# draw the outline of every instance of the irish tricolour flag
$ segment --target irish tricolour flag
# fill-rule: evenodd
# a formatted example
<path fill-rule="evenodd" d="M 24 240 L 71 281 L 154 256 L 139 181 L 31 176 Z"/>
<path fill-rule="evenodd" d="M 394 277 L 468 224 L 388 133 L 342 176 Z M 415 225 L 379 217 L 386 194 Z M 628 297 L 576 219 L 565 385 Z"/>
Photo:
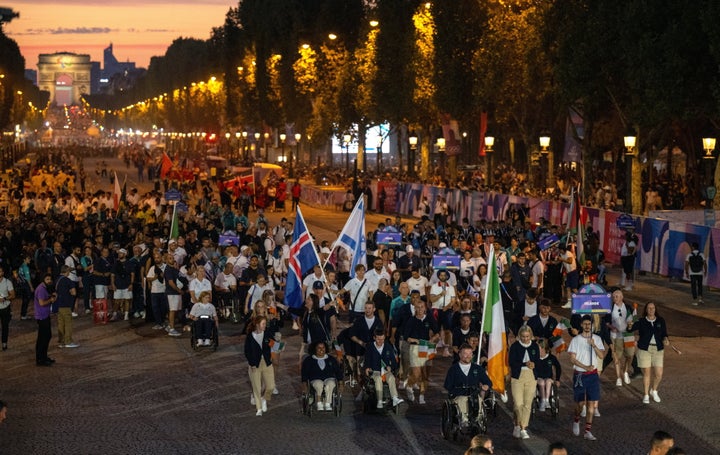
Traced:
<path fill-rule="evenodd" d="M 494 389 L 501 394 L 505 394 L 505 378 L 509 372 L 507 360 L 507 340 L 500 289 L 500 282 L 497 270 L 494 248 L 491 247 L 488 263 L 488 275 L 484 303 L 482 328 L 484 332 L 488 334 L 488 351 L 487 373 L 493 384 Z"/>
<path fill-rule="evenodd" d="M 430 360 L 434 359 L 436 355 L 436 344 L 430 342 L 426 340 L 419 340 L 418 353 L 418 358 L 426 358 Z"/>

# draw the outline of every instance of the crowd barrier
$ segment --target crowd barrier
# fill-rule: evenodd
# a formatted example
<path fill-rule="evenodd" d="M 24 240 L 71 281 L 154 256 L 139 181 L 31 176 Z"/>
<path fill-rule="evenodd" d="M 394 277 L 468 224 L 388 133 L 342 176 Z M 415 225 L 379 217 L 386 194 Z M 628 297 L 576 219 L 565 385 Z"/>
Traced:
<path fill-rule="evenodd" d="M 503 219 L 510 210 L 522 208 L 531 221 L 536 222 L 542 217 L 557 225 L 566 224 L 569 204 L 565 202 L 495 193 L 450 189 L 416 183 L 374 182 L 371 187 L 373 197 L 369 204 L 372 210 L 377 210 L 379 189 L 385 190 L 384 213 L 414 216 L 419 202 L 426 196 L 432 210 L 438 197 L 443 195 L 450 209 L 450 217 L 459 223 L 465 216 L 472 222 L 482 219 L 490 220 Z M 684 264 L 692 243 L 697 242 L 708 263 L 707 286 L 720 288 L 720 277 L 717 266 L 717 251 L 720 246 L 720 229 L 704 225 L 633 215 L 639 242 L 636 266 L 638 270 L 669 277 L 680 278 L 684 277 Z M 599 235 L 601 248 L 608 263 L 620 265 L 620 254 L 625 232 L 617 227 L 617 219 L 622 213 L 608 210 L 586 207 L 589 218 L 588 223 Z M 341 190 L 329 190 L 318 187 L 304 186 L 303 191 L 303 202 L 316 206 L 335 207 L 345 199 L 345 192 Z"/>

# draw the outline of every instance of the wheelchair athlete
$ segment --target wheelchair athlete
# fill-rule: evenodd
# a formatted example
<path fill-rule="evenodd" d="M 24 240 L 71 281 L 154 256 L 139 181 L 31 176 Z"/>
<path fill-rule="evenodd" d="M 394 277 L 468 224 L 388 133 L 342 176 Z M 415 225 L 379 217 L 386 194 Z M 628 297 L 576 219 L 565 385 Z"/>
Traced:
<path fill-rule="evenodd" d="M 199 302 L 194 304 L 190 312 L 189 317 L 193 321 L 197 342 L 197 346 L 210 346 L 212 337 L 213 326 L 217 327 L 218 321 L 218 317 L 215 307 L 211 302 L 211 293 L 207 291 L 200 292 Z"/>
<path fill-rule="evenodd" d="M 327 354 L 327 345 L 322 341 L 317 341 L 310 346 L 310 350 L 313 354 L 305 358 L 302 363 L 301 370 L 301 379 L 303 383 L 303 392 L 308 394 L 308 382 L 315 392 L 315 400 L 317 411 L 332 411 L 332 401 L 333 393 L 337 386 L 343 377 L 343 372 L 341 366 L 335 358 Z"/>
<path fill-rule="evenodd" d="M 377 400 L 377 409 L 384 409 L 383 388 L 383 375 L 388 386 L 392 400 L 392 407 L 396 406 L 404 401 L 398 395 L 395 377 L 392 371 L 397 371 L 399 366 L 397 353 L 394 347 L 389 343 L 385 343 L 385 332 L 382 327 L 375 330 L 373 337 L 374 341 L 371 345 L 366 346 L 364 365 L 366 375 L 373 380 L 375 388 Z"/>
<path fill-rule="evenodd" d="M 473 356 L 473 350 L 471 346 L 467 344 L 463 344 L 460 348 L 459 353 L 459 362 L 452 365 L 447 373 L 444 384 L 444 388 L 448 391 L 450 398 L 457 406 L 460 413 L 460 427 L 467 427 L 469 423 L 468 408 L 468 398 L 470 394 L 481 390 L 484 392 L 492 388 L 492 384 L 483 367 L 472 362 Z"/>

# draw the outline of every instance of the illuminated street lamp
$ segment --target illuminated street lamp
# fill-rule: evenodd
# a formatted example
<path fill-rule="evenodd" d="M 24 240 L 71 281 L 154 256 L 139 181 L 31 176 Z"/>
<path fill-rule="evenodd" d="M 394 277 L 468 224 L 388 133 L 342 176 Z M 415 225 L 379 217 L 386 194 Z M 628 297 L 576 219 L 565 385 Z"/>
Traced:
<path fill-rule="evenodd" d="M 281 143 L 281 150 L 282 162 L 286 162 L 287 160 L 286 158 L 284 148 L 285 150 L 285 143 L 286 137 L 287 137 L 285 133 L 281 133 L 279 136 Z"/>
<path fill-rule="evenodd" d="M 408 139 L 410 148 L 410 152 L 408 156 L 408 173 L 411 178 L 415 176 L 415 157 L 417 149 L 418 139 L 417 135 L 412 131 Z"/>
<path fill-rule="evenodd" d="M 491 187 L 493 182 L 493 155 L 494 151 L 493 149 L 495 140 L 494 136 L 486 135 L 484 139 L 486 158 L 487 156 L 487 177 L 488 187 Z"/>
<path fill-rule="evenodd" d="M 296 133 L 294 136 L 296 143 L 296 153 L 298 161 L 299 161 L 299 146 L 302 135 L 300 133 Z M 291 179 L 294 178 L 293 163 L 293 155 L 291 150 L 290 154 L 289 171 L 289 176 Z"/>
<path fill-rule="evenodd" d="M 706 200 L 706 204 L 705 209 L 709 210 L 713 210 L 713 204 L 716 193 L 716 188 L 712 172 L 715 166 L 715 158 L 713 154 L 716 144 L 716 138 L 712 137 L 706 137 L 702 139 L 705 152 L 703 159 L 706 169 L 706 187 L 704 193 Z"/>
<path fill-rule="evenodd" d="M 346 173 L 349 172 L 349 144 L 351 140 L 351 135 L 346 133 L 343 137 L 343 142 L 345 146 L 345 152 L 346 158 L 345 162 L 346 166 Z M 356 166 L 357 168 L 357 163 Z"/>
<path fill-rule="evenodd" d="M 248 132 L 246 131 L 241 132 L 243 139 L 243 159 L 246 160 L 247 160 L 247 140 Z"/>
<path fill-rule="evenodd" d="M 261 151 L 259 142 L 261 135 L 261 133 L 257 132 L 255 134 L 254 132 L 255 144 L 255 151 L 254 158 L 256 159 L 261 157 L 259 155 Z"/>
<path fill-rule="evenodd" d="M 637 137 L 632 133 L 628 133 L 624 138 L 624 144 L 626 149 L 625 153 L 626 171 L 626 196 L 625 207 L 627 213 L 632 213 L 632 164 L 635 154 L 635 150 Z"/>
<path fill-rule="evenodd" d="M 445 164 L 444 160 L 445 154 L 444 155 L 446 142 L 444 137 L 439 137 L 437 140 L 438 153 L 440 154 L 440 176 L 441 180 L 445 180 Z"/>
<path fill-rule="evenodd" d="M 539 138 L 540 150 L 540 156 L 539 160 L 540 168 L 540 187 L 541 193 L 544 193 L 547 187 L 548 162 L 548 158 L 550 151 L 551 136 L 546 132 L 541 133 Z"/>
<path fill-rule="evenodd" d="M 382 169 L 382 152 L 383 138 L 382 134 L 378 134 L 376 141 L 376 160 L 377 174 L 379 175 Z M 364 158 L 365 158 L 365 153 L 363 150 Z M 365 159 L 364 159 L 363 163 L 365 163 Z"/>
<path fill-rule="evenodd" d="M 268 160 L 268 146 L 270 134 L 271 133 L 265 132 L 263 136 L 264 136 L 265 156 L 265 162 L 269 161 Z"/>

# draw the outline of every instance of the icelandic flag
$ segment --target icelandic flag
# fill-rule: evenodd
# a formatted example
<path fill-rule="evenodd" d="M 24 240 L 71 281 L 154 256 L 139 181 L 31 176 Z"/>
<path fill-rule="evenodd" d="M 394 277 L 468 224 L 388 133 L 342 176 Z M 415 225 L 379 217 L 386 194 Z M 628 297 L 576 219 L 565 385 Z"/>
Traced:
<path fill-rule="evenodd" d="M 467 287 L 466 292 L 472 299 L 477 300 L 479 299 L 480 295 L 481 294 L 477 291 L 468 283 Z"/>
<path fill-rule="evenodd" d="M 367 269 L 366 248 L 365 221 L 364 198 L 360 197 L 357 202 L 338 238 L 334 244 L 332 250 L 339 246 L 345 249 L 351 256 L 350 276 L 355 278 L 355 267 L 359 264 L 363 264 Z"/>
<path fill-rule="evenodd" d="M 308 230 L 299 206 L 298 205 L 294 226 L 292 240 L 290 247 L 290 254 L 288 271 L 284 301 L 285 305 L 294 308 L 298 308 L 302 306 L 304 302 L 302 291 L 302 282 L 304 275 L 313 269 L 314 265 L 319 264 L 319 262 L 313 241 Z"/>

